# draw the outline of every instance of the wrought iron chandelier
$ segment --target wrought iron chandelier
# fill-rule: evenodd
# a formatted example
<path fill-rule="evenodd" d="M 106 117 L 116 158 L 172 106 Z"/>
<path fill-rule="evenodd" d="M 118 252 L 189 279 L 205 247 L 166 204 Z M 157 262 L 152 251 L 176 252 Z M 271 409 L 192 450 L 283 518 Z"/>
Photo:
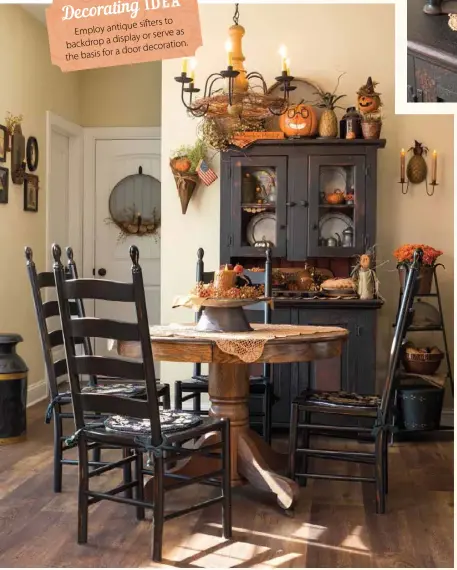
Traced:
<path fill-rule="evenodd" d="M 242 39 L 245 34 L 245 30 L 239 23 L 239 3 L 235 4 L 234 24 L 229 29 L 229 38 L 226 43 L 227 59 L 227 68 L 219 72 L 210 74 L 206 80 L 202 97 L 196 98 L 201 90 L 195 86 L 195 70 L 196 62 L 195 58 L 190 59 L 191 72 L 188 76 L 188 58 L 183 59 L 182 71 L 179 77 L 175 77 L 176 81 L 181 84 L 181 100 L 188 112 L 195 117 L 226 118 L 260 120 L 274 115 L 278 116 L 286 113 L 289 106 L 289 93 L 297 88 L 292 83 L 294 77 L 290 75 L 290 62 L 287 58 L 287 50 L 283 45 L 280 51 L 282 62 L 282 70 L 281 75 L 275 78 L 280 89 L 283 93 L 282 97 L 275 97 L 269 91 L 262 75 L 255 71 L 247 73 L 244 67 L 245 58 L 242 51 Z"/>

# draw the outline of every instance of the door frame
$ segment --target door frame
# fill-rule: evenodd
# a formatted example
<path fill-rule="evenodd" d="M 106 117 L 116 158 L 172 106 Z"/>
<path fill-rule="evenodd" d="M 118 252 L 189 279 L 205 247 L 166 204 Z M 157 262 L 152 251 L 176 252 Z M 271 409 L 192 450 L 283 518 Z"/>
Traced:
<path fill-rule="evenodd" d="M 89 278 L 93 276 L 92 273 L 94 267 L 95 251 L 94 247 L 95 233 L 95 209 L 89 205 L 94 204 L 95 198 L 96 165 L 95 161 L 96 157 L 96 146 L 98 141 L 152 139 L 157 140 L 161 140 L 161 127 L 97 127 L 97 128 L 84 128 L 84 204 L 90 207 L 84 209 L 83 224 L 83 243 L 82 260 L 83 276 Z"/>
<path fill-rule="evenodd" d="M 61 134 L 69 138 L 69 170 L 68 177 L 69 209 L 68 213 L 70 243 L 61 246 L 71 245 L 74 251 L 76 259 L 81 259 L 82 255 L 83 213 L 83 178 L 84 130 L 81 126 L 71 122 L 50 111 L 46 111 L 46 187 L 47 191 L 46 202 L 46 271 L 52 270 L 52 260 L 50 254 L 47 250 L 53 233 L 54 221 L 50 216 L 50 206 L 55 190 L 51 185 L 51 164 L 52 160 L 51 141 L 53 133 Z"/>

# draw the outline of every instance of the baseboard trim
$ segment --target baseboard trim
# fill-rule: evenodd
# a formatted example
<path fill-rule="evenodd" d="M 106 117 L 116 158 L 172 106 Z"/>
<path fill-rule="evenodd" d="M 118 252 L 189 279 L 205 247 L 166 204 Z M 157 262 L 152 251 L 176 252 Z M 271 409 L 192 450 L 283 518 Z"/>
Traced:
<path fill-rule="evenodd" d="M 27 397 L 27 408 L 47 398 L 48 394 L 47 393 L 47 384 L 45 379 L 28 386 Z"/>
<path fill-rule="evenodd" d="M 454 410 L 452 409 L 443 409 L 441 415 L 441 425 L 444 426 L 449 427 L 453 427 L 454 425 Z"/>

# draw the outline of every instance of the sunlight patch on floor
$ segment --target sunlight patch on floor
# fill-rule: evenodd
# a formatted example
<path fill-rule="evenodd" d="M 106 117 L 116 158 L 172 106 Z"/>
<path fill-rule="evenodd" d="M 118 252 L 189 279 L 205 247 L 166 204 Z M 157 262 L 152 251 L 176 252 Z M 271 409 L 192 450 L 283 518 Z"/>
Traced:
<path fill-rule="evenodd" d="M 361 537 L 362 532 L 363 533 L 364 529 L 360 524 L 354 528 L 354 530 L 342 541 L 341 546 L 342 547 L 348 548 L 360 551 L 365 551 L 369 552 L 370 548 L 365 545 Z"/>

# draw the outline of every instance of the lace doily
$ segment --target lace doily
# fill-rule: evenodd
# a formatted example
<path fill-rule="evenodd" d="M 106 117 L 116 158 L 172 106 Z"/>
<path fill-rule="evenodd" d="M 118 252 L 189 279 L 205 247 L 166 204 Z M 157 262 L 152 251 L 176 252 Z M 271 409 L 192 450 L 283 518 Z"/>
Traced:
<path fill-rule="evenodd" d="M 257 361 L 262 355 L 265 344 L 270 340 L 277 338 L 283 338 L 291 336 L 301 336 L 328 333 L 346 332 L 346 329 L 338 327 L 312 326 L 257 324 L 251 325 L 254 330 L 249 332 L 235 333 L 200 332 L 195 330 L 195 325 L 174 324 L 170 325 L 159 325 L 150 327 L 151 339 L 167 337 L 202 339 L 214 341 L 221 351 L 238 357 L 242 362 L 251 363 Z"/>

